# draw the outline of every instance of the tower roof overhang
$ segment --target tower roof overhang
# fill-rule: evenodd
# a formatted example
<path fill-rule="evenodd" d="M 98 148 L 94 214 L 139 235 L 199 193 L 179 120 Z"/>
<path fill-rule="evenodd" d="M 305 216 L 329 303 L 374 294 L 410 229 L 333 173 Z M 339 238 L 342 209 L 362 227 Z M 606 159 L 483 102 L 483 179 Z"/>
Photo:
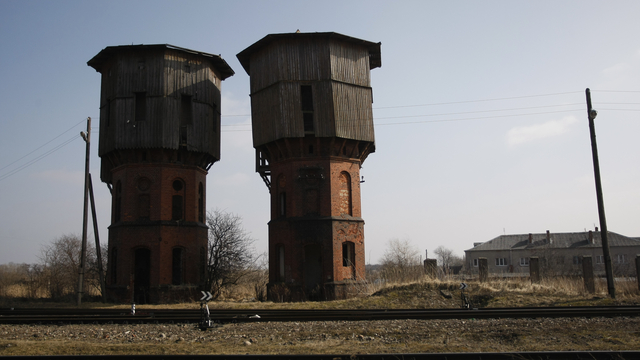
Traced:
<path fill-rule="evenodd" d="M 188 49 L 175 46 L 168 44 L 160 44 L 144 45 L 130 45 L 110 46 L 105 48 L 90 60 L 87 63 L 87 65 L 93 67 L 96 71 L 100 72 L 103 64 L 116 54 L 123 51 L 142 51 L 165 50 L 172 50 L 201 57 L 211 63 L 218 72 L 222 80 L 234 75 L 235 73 L 225 60 L 221 56 Z"/>
<path fill-rule="evenodd" d="M 249 76 L 250 74 L 250 56 L 254 53 L 273 42 L 278 40 L 307 38 L 311 39 L 318 38 L 326 38 L 335 39 L 361 45 L 367 48 L 369 52 L 370 69 L 381 67 L 381 42 L 376 43 L 348 36 L 334 32 L 325 32 L 303 33 L 297 32 L 295 33 L 288 33 L 270 34 L 250 46 L 236 55 L 241 64 Z"/>

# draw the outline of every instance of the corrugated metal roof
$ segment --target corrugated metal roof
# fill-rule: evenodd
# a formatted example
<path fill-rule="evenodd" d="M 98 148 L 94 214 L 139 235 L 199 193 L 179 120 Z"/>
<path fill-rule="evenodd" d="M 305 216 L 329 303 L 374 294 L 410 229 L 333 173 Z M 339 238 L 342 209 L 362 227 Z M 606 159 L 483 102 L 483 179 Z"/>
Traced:
<path fill-rule="evenodd" d="M 547 241 L 547 233 L 530 234 L 502 235 L 464 251 L 510 250 L 534 249 L 543 247 L 548 248 L 581 248 L 602 247 L 601 232 L 592 232 L 593 242 L 589 241 L 590 237 L 589 232 L 559 233 L 550 233 L 549 236 L 551 241 Z M 613 232 L 608 232 L 608 239 L 610 247 L 627 246 L 640 246 L 640 239 L 627 237 Z M 529 240 L 530 235 L 532 240 L 530 244 Z"/>
<path fill-rule="evenodd" d="M 270 34 L 250 46 L 236 55 L 247 74 L 250 74 L 250 59 L 251 55 L 263 47 L 272 42 L 280 39 L 308 37 L 315 38 L 320 37 L 333 38 L 353 43 L 361 44 L 370 50 L 369 51 L 370 70 L 381 66 L 381 42 L 376 43 L 348 36 L 334 32 L 325 32 L 303 33 L 296 32 L 298 33 L 288 33 Z"/>
<path fill-rule="evenodd" d="M 99 53 L 86 63 L 98 71 L 99 71 L 103 63 L 106 61 L 116 53 L 125 50 L 141 50 L 139 51 L 149 50 L 168 49 L 201 56 L 209 60 L 220 74 L 221 79 L 223 80 L 235 74 L 233 70 L 221 56 L 179 47 L 168 44 L 156 44 L 144 45 L 130 45 L 110 46 L 105 48 Z"/>

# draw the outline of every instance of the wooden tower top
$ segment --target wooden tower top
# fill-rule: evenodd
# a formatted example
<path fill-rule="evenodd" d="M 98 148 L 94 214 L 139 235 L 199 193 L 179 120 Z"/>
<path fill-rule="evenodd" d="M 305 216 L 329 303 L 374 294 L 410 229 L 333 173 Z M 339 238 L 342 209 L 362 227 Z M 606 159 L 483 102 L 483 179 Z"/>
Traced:
<path fill-rule="evenodd" d="M 207 169 L 220 158 L 220 92 L 221 82 L 235 73 L 220 56 L 168 45 L 149 45 L 113 46 L 104 49 L 87 63 L 102 74 L 100 109 L 99 155 L 102 159 L 101 179 L 109 184 L 111 169 L 121 163 L 125 153 L 150 150 L 177 151 L 198 154 L 197 165 Z M 105 156 L 111 160 L 106 161 Z"/>
<path fill-rule="evenodd" d="M 381 66 L 380 43 L 375 43 L 332 32 L 319 33 L 300 33 L 270 34 L 239 53 L 237 58 L 250 76 L 251 87 L 253 140 L 255 148 L 281 139 L 309 137 L 326 138 L 330 137 L 369 142 L 373 151 L 374 136 L 373 117 L 371 105 L 373 96 L 370 81 L 370 70 Z"/>

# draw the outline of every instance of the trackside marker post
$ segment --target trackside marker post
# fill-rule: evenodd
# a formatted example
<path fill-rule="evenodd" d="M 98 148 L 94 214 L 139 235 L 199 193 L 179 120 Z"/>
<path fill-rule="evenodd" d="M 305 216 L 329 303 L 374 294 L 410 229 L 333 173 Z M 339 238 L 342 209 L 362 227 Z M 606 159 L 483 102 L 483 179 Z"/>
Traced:
<path fill-rule="evenodd" d="M 204 295 L 200 298 L 201 314 L 201 318 L 199 324 L 199 328 L 204 331 L 208 329 L 213 327 L 213 323 L 210 317 L 210 312 L 208 306 L 208 301 L 212 299 L 212 295 L 210 292 L 200 291 Z"/>

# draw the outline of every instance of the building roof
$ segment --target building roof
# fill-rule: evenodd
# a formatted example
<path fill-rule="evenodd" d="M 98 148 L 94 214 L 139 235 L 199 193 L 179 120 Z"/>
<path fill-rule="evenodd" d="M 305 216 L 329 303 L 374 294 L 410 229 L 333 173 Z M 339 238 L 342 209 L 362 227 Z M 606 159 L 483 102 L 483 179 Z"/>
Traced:
<path fill-rule="evenodd" d="M 502 235 L 486 242 L 477 244 L 472 248 L 465 251 L 521 250 L 541 248 L 599 248 L 602 246 L 601 237 L 601 232 L 597 231 L 591 232 L 555 233 L 549 233 L 550 241 L 547 241 L 547 233 L 508 235 Z M 627 237 L 613 232 L 608 232 L 609 247 L 632 246 L 640 246 L 640 239 Z M 592 234 L 593 242 L 590 241 L 590 234 Z M 531 235 L 531 243 L 529 240 Z"/>
<path fill-rule="evenodd" d="M 274 41 L 283 39 L 316 38 L 331 38 L 353 43 L 360 44 L 368 48 L 369 53 L 370 69 L 381 67 L 381 42 L 376 43 L 356 38 L 333 32 L 325 32 L 303 33 L 298 32 L 294 33 L 288 33 L 270 34 L 250 46 L 236 55 L 247 74 L 250 74 L 250 58 L 252 54 Z"/>
<path fill-rule="evenodd" d="M 175 46 L 168 44 L 153 44 L 149 45 L 131 45 L 111 46 L 107 47 L 101 51 L 86 63 L 98 71 L 99 71 L 104 63 L 115 54 L 122 51 L 127 51 L 136 50 L 140 51 L 151 50 L 168 49 L 200 56 L 210 61 L 215 68 L 220 74 L 221 79 L 223 80 L 235 74 L 233 70 L 221 56 L 188 49 Z"/>

